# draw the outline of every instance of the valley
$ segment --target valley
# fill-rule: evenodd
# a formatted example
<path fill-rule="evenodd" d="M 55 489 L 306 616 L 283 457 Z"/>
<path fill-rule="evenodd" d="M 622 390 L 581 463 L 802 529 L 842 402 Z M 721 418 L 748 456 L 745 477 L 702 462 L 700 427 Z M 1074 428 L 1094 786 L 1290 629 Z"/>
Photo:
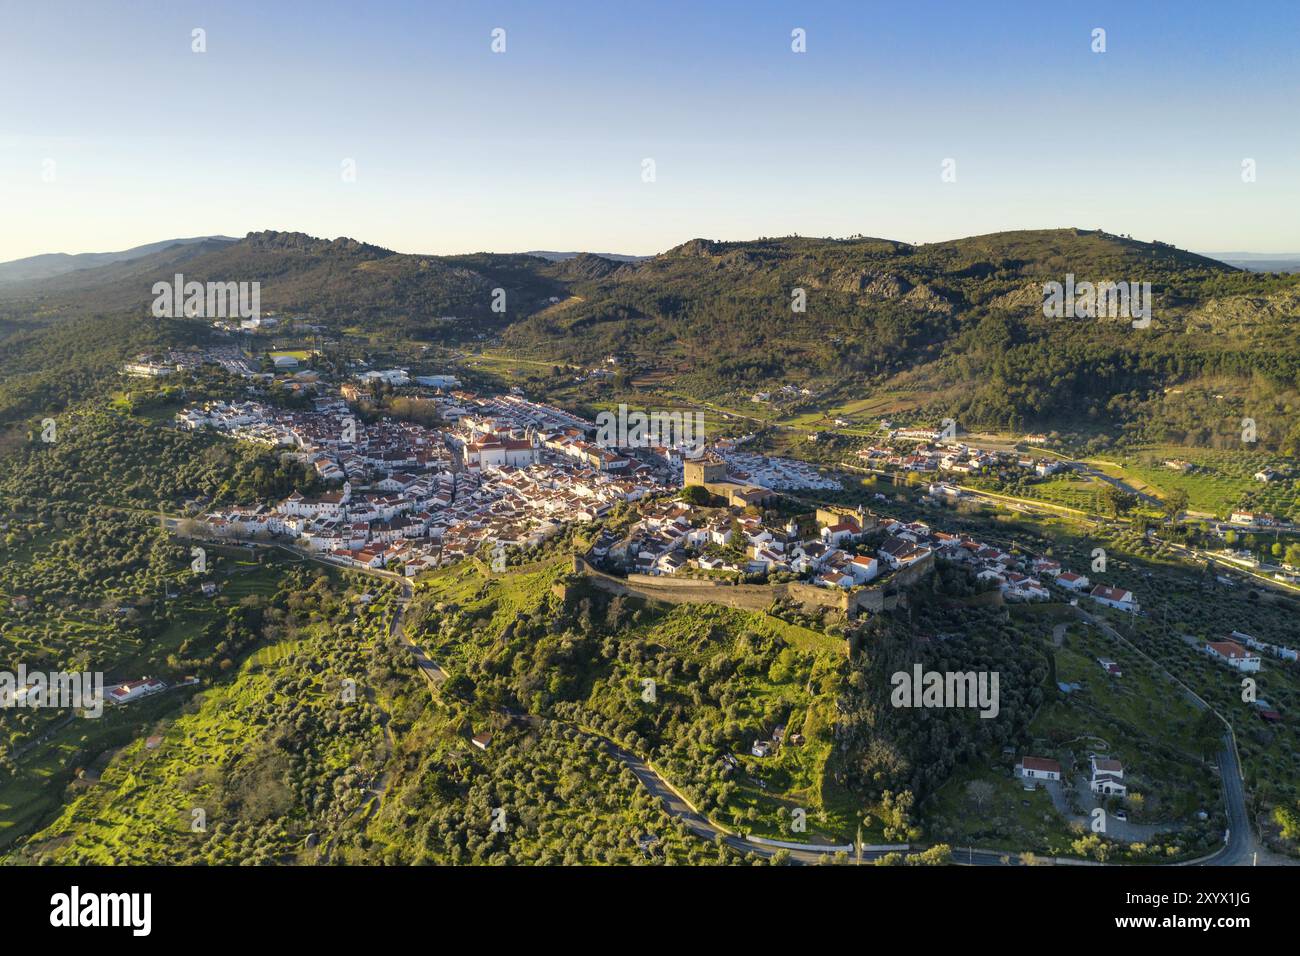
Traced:
<path fill-rule="evenodd" d="M 1290 278 L 1239 273 L 1210 260 L 1096 233 L 1056 230 L 917 247 L 877 240 L 690 243 L 648 260 L 404 257 L 361 243 L 276 234 L 198 242 L 59 276 L 40 286 L 0 285 L 6 323 L 0 589 L 6 649 L 28 661 L 103 669 L 111 682 L 158 679 L 168 690 L 90 720 L 4 715 L 9 743 L 0 835 L 12 862 L 541 862 L 1108 863 L 1282 860 L 1294 854 L 1296 663 L 1265 659 L 1253 701 L 1234 701 L 1231 678 L 1205 649 L 1224 641 L 1290 649 L 1300 556 L 1291 372 L 1248 342 L 1289 329 Z M 1024 289 L 1065 262 L 1077 274 L 1153 274 L 1157 306 L 1152 329 L 1048 324 Z M 1002 676 L 998 717 L 884 707 L 888 675 L 916 663 Z M 182 268 L 198 281 L 238 274 L 263 282 L 260 319 L 147 316 L 149 272 Z M 594 439 L 629 410 L 699 414 L 705 451 Z M 1089 792 L 1086 769 L 1099 749 L 1132 782 L 1118 799 Z M 1028 759 L 1060 766 L 1063 784 L 1025 790 L 1021 773 Z M 794 287 L 805 288 L 815 322 L 777 315 Z M 1029 381 L 1062 361 L 1075 368 L 1055 383 Z M 1004 380 L 1024 361 L 1040 368 L 1014 389 Z M 343 300 L 322 277 L 351 273 Z M 109 314 L 81 316 L 91 295 Z M 1251 441 L 1230 429 L 1253 416 Z"/>

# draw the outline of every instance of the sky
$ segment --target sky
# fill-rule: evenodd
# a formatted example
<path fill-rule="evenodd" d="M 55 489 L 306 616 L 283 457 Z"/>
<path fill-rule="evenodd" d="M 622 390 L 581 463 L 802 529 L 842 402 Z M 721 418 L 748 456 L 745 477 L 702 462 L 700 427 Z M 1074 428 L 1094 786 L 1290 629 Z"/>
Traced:
<path fill-rule="evenodd" d="M 276 229 L 361 239 L 405 253 L 565 250 L 653 254 L 692 238 L 743 239 L 777 235 L 872 236 L 924 243 L 1008 229 L 1093 227 L 1202 251 L 1300 252 L 1300 2 L 1135 2 L 794 2 L 679 0 L 534 0 L 530 2 L 248 2 L 0 0 L 0 261 L 47 252 L 109 251 L 170 238 Z M 795 29 L 804 30 L 806 53 L 792 50 Z M 504 30 L 505 52 L 491 49 L 497 28 Z M 1105 52 L 1093 52 L 1097 28 L 1105 30 Z M 204 30 L 205 52 L 195 52 L 194 30 Z"/>

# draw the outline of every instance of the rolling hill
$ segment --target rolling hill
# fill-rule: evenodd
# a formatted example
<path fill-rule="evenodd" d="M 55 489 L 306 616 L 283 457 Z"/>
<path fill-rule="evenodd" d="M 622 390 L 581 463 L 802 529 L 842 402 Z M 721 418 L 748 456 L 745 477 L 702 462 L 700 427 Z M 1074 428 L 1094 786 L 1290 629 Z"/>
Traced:
<path fill-rule="evenodd" d="M 546 258 L 530 254 L 410 255 L 347 238 L 327 240 L 289 232 L 253 232 L 242 239 L 173 243 L 145 255 L 0 287 L 0 344 L 60 321 L 147 315 L 153 283 L 182 272 L 189 281 L 260 281 L 262 310 L 299 314 L 339 331 L 446 342 L 500 336 L 505 348 L 536 361 L 583 365 L 617 353 L 631 378 L 668 384 L 674 394 L 731 406 L 784 384 L 807 390 L 802 404 L 815 411 L 875 396 L 900 397 L 917 418 L 955 417 L 964 427 L 1078 430 L 1096 437 L 1178 441 L 1180 435 L 1213 444 L 1254 409 L 1265 447 L 1283 448 L 1300 440 L 1291 408 L 1300 384 L 1300 277 L 1250 272 L 1171 246 L 1086 229 L 1002 232 L 920 246 L 883 238 L 767 238 L 738 243 L 695 238 L 653 257 L 632 261 L 589 254 Z M 1080 281 L 1150 282 L 1154 302 L 1151 327 L 1137 331 L 1126 318 L 1045 318 L 1042 285 L 1069 275 Z M 1162 398 L 1176 385 L 1211 381 L 1223 404 L 1218 409 L 1170 410 Z M 24 343 L 22 372 L 41 354 L 39 341 Z M 506 312 L 491 309 L 496 289 L 506 291 Z"/>
<path fill-rule="evenodd" d="M 71 272 L 142 258 L 177 245 L 184 246 L 215 242 L 231 242 L 236 241 L 227 237 L 213 236 L 160 241 L 116 252 L 71 254 L 61 253 L 43 254 L 0 263 L 0 287 L 22 283 L 40 282 Z"/>
<path fill-rule="evenodd" d="M 1268 442 L 1283 443 L 1296 426 L 1282 412 L 1298 384 L 1297 321 L 1300 317 L 1300 279 L 1247 272 L 1161 243 L 1144 243 L 1102 232 L 1066 229 L 1000 233 L 920 246 L 879 238 L 836 240 L 793 237 L 742 242 L 691 240 L 649 260 L 570 279 L 571 299 L 510 325 L 504 342 L 523 353 L 582 364 L 616 352 L 630 371 L 668 370 L 678 392 L 732 406 L 788 383 L 811 393 L 804 405 L 824 408 L 880 393 L 906 397 L 920 417 L 957 419 L 964 427 L 1108 430 L 1118 436 L 1173 384 L 1205 377 L 1225 378 L 1243 386 L 1237 402 L 1225 405 L 1221 419 L 1198 424 L 1227 433 L 1254 402 L 1268 408 Z M 1065 280 L 1072 273 L 1078 280 L 1152 283 L 1152 327 L 1136 331 L 1127 318 L 1051 319 L 1043 315 L 1043 282 Z"/>
<path fill-rule="evenodd" d="M 90 313 L 143 313 L 153 301 L 153 283 L 172 280 L 180 272 L 188 282 L 260 282 L 262 310 L 300 313 L 343 324 L 359 322 L 375 327 L 400 327 L 411 332 L 443 316 L 491 317 L 492 290 L 499 287 L 507 290 L 507 312 L 531 309 L 563 289 L 542 273 L 547 262 L 527 256 L 483 254 L 451 257 L 405 255 L 348 238 L 318 239 L 301 233 L 258 232 L 237 241 L 213 240 L 183 245 L 170 245 L 149 254 L 43 279 L 17 282 L 0 288 L 0 308 L 12 315 L 76 316 Z"/>

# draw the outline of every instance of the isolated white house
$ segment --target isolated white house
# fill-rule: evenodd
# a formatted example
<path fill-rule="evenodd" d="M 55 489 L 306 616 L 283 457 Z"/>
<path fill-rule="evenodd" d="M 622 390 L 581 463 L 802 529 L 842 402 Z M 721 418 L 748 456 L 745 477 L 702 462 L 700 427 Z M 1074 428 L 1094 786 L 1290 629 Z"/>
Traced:
<path fill-rule="evenodd" d="M 1132 593 L 1123 589 L 1098 584 L 1089 594 L 1092 599 L 1106 606 L 1129 612 L 1136 612 L 1139 607 Z"/>
<path fill-rule="evenodd" d="M 1061 777 L 1061 768 L 1059 762 L 1051 759 L 1032 756 L 1025 756 L 1016 768 L 1017 774 L 1026 779 L 1059 781 Z"/>
<path fill-rule="evenodd" d="M 163 682 L 155 678 L 145 678 L 140 680 L 127 682 L 113 687 L 109 692 L 109 698 L 113 703 L 123 704 L 165 690 L 167 685 Z"/>
<path fill-rule="evenodd" d="M 1249 651 L 1234 641 L 1223 641 L 1221 642 L 1208 642 L 1205 646 L 1206 653 L 1212 657 L 1221 661 L 1242 672 L 1255 672 L 1261 670 L 1261 660 L 1260 656 Z"/>

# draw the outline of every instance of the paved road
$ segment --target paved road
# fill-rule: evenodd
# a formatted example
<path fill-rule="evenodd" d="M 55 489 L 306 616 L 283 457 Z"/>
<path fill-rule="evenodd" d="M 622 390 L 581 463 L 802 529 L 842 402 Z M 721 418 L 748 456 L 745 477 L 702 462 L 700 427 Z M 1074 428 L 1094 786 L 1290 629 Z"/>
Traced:
<path fill-rule="evenodd" d="M 1140 491 L 1124 482 L 1080 461 L 1067 461 L 1067 464 L 1072 465 L 1078 473 L 1088 477 L 1096 478 L 1113 486 L 1123 493 L 1134 496 L 1147 504 L 1157 508 L 1163 508 L 1163 502 L 1158 498 Z"/>
<path fill-rule="evenodd" d="M 409 580 L 402 577 L 399 581 L 402 591 L 402 596 L 399 601 L 397 613 L 393 622 L 392 631 L 412 653 L 421 674 L 432 689 L 446 679 L 446 674 L 426 653 L 423 649 L 407 636 L 404 624 L 404 614 L 413 595 L 413 588 Z"/>
<path fill-rule="evenodd" d="M 1223 747 L 1218 759 L 1225 796 L 1229 826 L 1229 838 L 1222 850 L 1209 860 L 1204 865 L 1235 866 L 1252 866 L 1259 847 L 1249 823 L 1247 811 L 1244 784 L 1231 733 L 1225 733 Z"/>
<path fill-rule="evenodd" d="M 1164 541 L 1167 546 L 1193 561 L 1204 561 L 1215 565 L 1217 573 L 1235 573 L 1245 578 L 1251 583 L 1292 594 L 1300 593 L 1300 587 L 1287 582 L 1274 579 L 1261 572 L 1225 560 L 1223 556 L 1189 547 L 1176 542 Z"/>
<path fill-rule="evenodd" d="M 604 749 L 630 769 L 644 788 L 660 800 L 667 812 L 681 821 L 693 835 L 714 843 L 720 842 L 741 853 L 750 853 L 769 859 L 784 851 L 792 862 L 800 864 L 816 864 L 822 861 L 828 853 L 833 854 L 833 850 L 807 850 L 783 848 L 755 843 L 715 825 L 695 810 L 643 759 L 621 748 L 613 741 L 586 728 L 577 728 L 583 733 L 599 740 Z M 862 861 L 873 861 L 891 851 L 872 850 L 861 853 Z"/>
<path fill-rule="evenodd" d="M 661 801 L 668 813 L 682 821 L 694 835 L 712 842 L 720 841 L 739 852 L 770 858 L 784 851 L 793 863 L 812 864 L 820 862 L 829 851 L 789 849 L 753 843 L 738 835 L 722 830 L 696 811 L 644 760 L 618 746 L 615 742 L 585 728 L 577 729 L 598 739 L 609 752 L 628 767 L 647 790 Z M 1203 863 L 1217 865 L 1249 865 L 1257 848 L 1248 823 L 1242 780 L 1229 735 L 1225 735 L 1225 753 L 1220 756 L 1230 823 L 1230 839 L 1224 849 Z M 405 633 L 402 616 L 414 592 L 410 581 L 403 576 L 378 569 L 347 568 L 399 583 L 403 593 L 392 625 L 393 631 L 411 650 L 423 675 L 432 689 L 447 676 Z M 1021 865 L 1015 853 L 954 847 L 953 862 L 968 865 Z M 1092 621 L 1120 641 L 1129 642 L 1105 623 L 1076 608 L 1081 617 Z M 279 545 L 283 550 L 333 566 L 340 566 L 316 555 Z M 862 861 L 873 861 L 894 850 L 870 850 L 861 852 Z M 507 713 L 511 716 L 538 719 L 533 715 Z"/>
<path fill-rule="evenodd" d="M 1114 527 L 1118 522 L 1113 519 L 1102 518 L 1069 507 L 1017 498 L 962 485 L 955 485 L 970 497 L 982 498 L 996 505 L 1007 507 L 1012 502 L 1018 510 L 1056 516 L 1060 516 L 1062 512 L 1069 512 L 1071 517 L 1095 526 Z M 1153 533 L 1150 540 L 1168 547 L 1192 561 L 1215 561 L 1221 572 L 1234 572 L 1247 578 L 1251 583 L 1293 595 L 1300 593 L 1300 587 L 1273 579 L 1261 573 L 1229 563 L 1209 552 L 1199 551 L 1176 542 L 1161 538 Z"/>
<path fill-rule="evenodd" d="M 1231 724 L 1214 710 L 1226 728 L 1218 761 L 1228 823 L 1228 838 L 1223 848 L 1197 865 L 1252 865 L 1258 845 L 1250 826 L 1246 803 L 1245 787 L 1236 753 Z M 1148 655 L 1104 621 L 1097 618 L 1080 608 L 1075 607 L 1078 616 L 1097 627 L 1109 636 L 1142 656 L 1185 690 L 1189 699 L 1198 710 L 1211 710 L 1207 702 L 1171 673 L 1158 661 Z"/>

